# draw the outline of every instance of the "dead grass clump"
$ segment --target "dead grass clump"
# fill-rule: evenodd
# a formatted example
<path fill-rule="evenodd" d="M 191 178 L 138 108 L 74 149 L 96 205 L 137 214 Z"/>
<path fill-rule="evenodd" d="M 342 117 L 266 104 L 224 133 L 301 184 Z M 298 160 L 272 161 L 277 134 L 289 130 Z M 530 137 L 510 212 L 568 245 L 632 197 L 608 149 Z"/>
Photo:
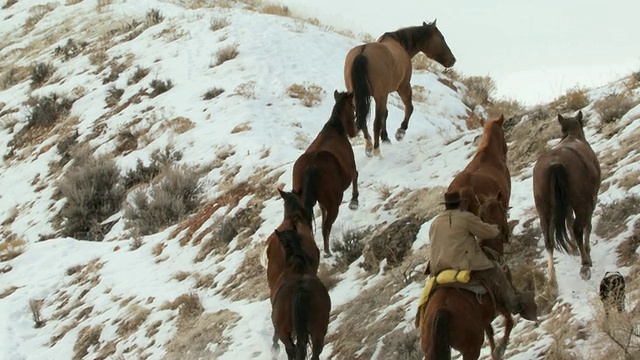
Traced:
<path fill-rule="evenodd" d="M 602 124 L 606 124 L 615 122 L 620 119 L 630 110 L 638 104 L 638 100 L 634 99 L 632 94 L 628 92 L 623 93 L 612 93 L 596 101 L 593 106 L 595 110 L 599 115 Z"/>
<path fill-rule="evenodd" d="M 404 216 L 415 215 L 419 215 L 427 221 L 437 215 L 444 208 L 439 204 L 442 200 L 442 197 L 447 188 L 440 186 L 436 186 L 431 188 L 422 188 L 414 190 L 408 189 L 404 189 L 398 192 L 383 205 L 384 210 L 398 209 L 399 215 Z"/>
<path fill-rule="evenodd" d="M 108 107 L 112 107 L 116 106 L 124 93 L 124 89 L 117 88 L 114 84 L 108 88 L 106 97 L 105 98 L 105 102 Z"/>
<path fill-rule="evenodd" d="M 379 356 L 383 359 L 406 360 L 422 360 L 424 355 L 420 346 L 420 333 L 415 329 L 408 330 L 400 329 L 396 329 L 382 339 L 383 345 Z"/>
<path fill-rule="evenodd" d="M 97 2 L 96 9 L 98 12 L 102 12 L 105 8 L 113 3 L 113 0 L 98 0 Z"/>
<path fill-rule="evenodd" d="M 7 68 L 5 72 L 4 72 L 0 81 L 0 89 L 7 89 L 16 84 L 26 79 L 29 75 L 29 71 L 24 67 L 20 67 L 12 66 Z"/>
<path fill-rule="evenodd" d="M 166 345 L 167 352 L 164 358 L 168 360 L 181 360 L 185 358 L 185 354 L 189 354 L 189 358 L 200 359 L 213 358 L 217 358 L 226 351 L 232 339 L 225 335 L 225 330 L 230 329 L 235 325 L 240 318 L 238 314 L 229 310 L 223 310 L 213 313 L 201 313 L 196 316 L 179 320 L 176 334 Z"/>
<path fill-rule="evenodd" d="M 153 8 L 149 10 L 148 10 L 145 17 L 146 23 L 148 27 L 161 23 L 164 19 L 164 17 L 158 9 Z"/>
<path fill-rule="evenodd" d="M 487 114 L 489 118 L 499 117 L 500 115 L 504 115 L 507 119 L 519 115 L 523 112 L 525 108 L 523 104 L 516 100 L 510 99 L 501 99 L 499 100 L 495 100 L 486 106 Z"/>
<path fill-rule="evenodd" d="M 490 76 L 470 76 L 468 77 L 464 77 L 460 80 L 466 87 L 463 98 L 463 103 L 471 109 L 473 110 L 477 105 L 486 105 L 497 89 L 495 82 Z"/>
<path fill-rule="evenodd" d="M 269 290 L 265 279 L 266 273 L 260 262 L 260 258 L 263 248 L 261 244 L 245 250 L 246 256 L 236 272 L 227 283 L 223 284 L 219 289 L 217 293 L 221 294 L 226 298 L 236 301 L 242 300 L 259 301 L 269 298 Z"/>
<path fill-rule="evenodd" d="M 256 82 L 254 81 L 251 81 L 244 83 L 237 86 L 234 90 L 233 96 L 234 95 L 239 95 L 247 99 L 254 99 L 256 98 L 255 93 L 255 88 Z"/>
<path fill-rule="evenodd" d="M 386 258 L 388 267 L 394 267 L 402 262 L 404 258 L 410 251 L 412 245 L 416 238 L 416 236 L 425 220 L 420 215 L 411 215 L 395 221 L 379 233 L 374 233 L 371 239 L 365 246 L 363 250 L 363 254 L 365 260 L 362 265 L 365 270 L 370 271 L 377 271 L 380 261 Z"/>
<path fill-rule="evenodd" d="M 194 293 L 190 293 L 186 294 L 183 294 L 178 297 L 172 302 L 163 306 L 174 310 L 178 309 L 179 320 L 179 324 L 183 323 L 187 323 L 200 316 L 204 312 L 204 308 L 198 295 Z"/>
<path fill-rule="evenodd" d="M 618 235 L 622 232 L 626 230 L 626 219 L 630 216 L 640 213 L 640 196 L 630 194 L 622 199 L 616 200 L 607 204 L 601 204 L 599 209 L 600 215 L 598 222 L 595 228 L 595 234 L 606 239 L 611 239 Z"/>
<path fill-rule="evenodd" d="M 219 49 L 216 53 L 216 62 L 215 66 L 221 65 L 222 64 L 227 61 L 231 60 L 235 58 L 239 55 L 238 46 L 237 44 L 233 44 L 231 45 L 225 46 Z"/>
<path fill-rule="evenodd" d="M 155 79 L 150 82 L 150 86 L 153 90 L 151 94 L 152 98 L 153 97 L 157 96 L 169 90 L 174 86 L 171 80 L 169 79 L 163 80 Z"/>
<path fill-rule="evenodd" d="M 342 232 L 340 241 L 334 243 L 332 249 L 337 255 L 337 263 L 340 268 L 345 268 L 358 259 L 362 255 L 365 244 L 364 239 L 371 232 L 371 228 L 366 229 L 349 229 Z"/>
<path fill-rule="evenodd" d="M 434 67 L 436 67 L 434 60 L 431 59 L 424 54 L 424 53 L 421 52 L 414 56 L 411 60 L 413 70 L 418 71 L 433 71 Z"/>
<path fill-rule="evenodd" d="M 112 157 L 104 156 L 95 158 L 79 149 L 78 153 L 74 155 L 75 163 L 64 175 L 62 180 L 58 185 L 58 189 L 63 197 L 67 200 L 59 214 L 64 220 L 62 227 L 63 236 L 85 239 L 92 241 L 101 241 L 113 224 L 101 224 L 104 220 L 119 210 L 124 197 L 124 190 L 121 185 L 120 171 Z"/>
<path fill-rule="evenodd" d="M 602 307 L 598 306 L 596 310 L 596 324 L 599 330 L 604 334 L 600 349 L 601 358 L 633 360 L 640 358 L 640 318 L 640 312 L 619 313 L 615 312 L 611 312 L 607 315 Z"/>
<path fill-rule="evenodd" d="M 524 168 L 528 167 L 542 154 L 548 149 L 548 142 L 553 139 L 560 137 L 560 127 L 557 121 L 557 112 L 550 108 L 543 106 L 534 108 L 522 116 L 520 121 L 507 129 L 506 134 L 509 145 L 508 162 L 508 166 L 513 176 L 520 172 Z"/>
<path fill-rule="evenodd" d="M 248 122 L 244 122 L 235 126 L 231 131 L 231 134 L 235 134 L 251 130 L 252 128 Z"/>
<path fill-rule="evenodd" d="M 224 91 L 223 89 L 214 87 L 206 91 L 203 95 L 203 100 L 210 100 L 217 97 L 223 93 Z"/>
<path fill-rule="evenodd" d="M 137 159 L 136 167 L 128 170 L 124 177 L 123 184 L 126 189 L 130 189 L 139 184 L 150 183 L 156 176 L 160 174 L 162 170 L 171 166 L 182 159 L 183 154 L 179 151 L 175 150 L 172 146 L 167 146 L 163 149 L 157 149 L 152 152 L 150 158 L 148 166 L 144 164 L 141 159 Z"/>
<path fill-rule="evenodd" d="M 3 5 L 2 9 L 7 9 L 16 4 L 18 0 L 7 0 L 5 4 Z"/>
<path fill-rule="evenodd" d="M 48 13 L 54 10 L 57 5 L 56 3 L 49 3 L 42 5 L 36 5 L 30 8 L 29 11 L 30 16 L 26 20 L 23 26 L 24 32 L 26 34 L 32 31 L 40 20 Z"/>
<path fill-rule="evenodd" d="M 25 239 L 19 238 L 16 234 L 9 232 L 4 232 L 2 235 L 2 240 L 0 243 L 0 262 L 8 261 L 15 258 L 23 253 L 25 249 L 26 243 Z"/>
<path fill-rule="evenodd" d="M 67 98 L 54 93 L 45 96 L 37 97 L 33 97 L 28 100 L 28 104 L 31 106 L 27 117 L 27 128 L 49 128 L 54 125 L 56 121 L 68 114 L 73 104 L 73 100 Z"/>
<path fill-rule="evenodd" d="M 151 310 L 138 305 L 131 305 L 128 309 L 124 319 L 119 319 L 115 321 L 119 323 L 116 332 L 121 338 L 126 338 L 137 331 L 140 327 L 147 319 L 151 311 Z"/>
<path fill-rule="evenodd" d="M 589 98 L 587 95 L 587 90 L 583 88 L 575 88 L 568 90 L 565 94 L 562 99 L 567 110 L 572 111 L 577 111 L 585 107 L 589 104 Z"/>
<path fill-rule="evenodd" d="M 341 318 L 335 330 L 328 334 L 325 343 L 333 343 L 332 353 L 327 355 L 330 358 L 361 360 L 372 359 L 380 339 L 394 330 L 398 324 L 404 322 L 405 304 L 390 309 L 388 304 L 392 304 L 399 299 L 394 295 L 404 286 L 387 277 L 372 287 L 364 290 L 360 290 L 355 299 L 332 310 L 332 323 L 336 317 Z"/>
<path fill-rule="evenodd" d="M 100 344 L 100 338 L 103 327 L 103 325 L 98 325 L 94 326 L 86 326 L 79 330 L 78 336 L 74 344 L 73 350 L 74 352 L 72 360 L 82 360 L 89 353 L 89 349 L 94 346 L 97 348 Z"/>
<path fill-rule="evenodd" d="M 212 18 L 210 21 L 210 30 L 215 31 L 219 30 L 229 25 L 230 24 L 227 18 L 219 17 L 217 18 Z"/>
<path fill-rule="evenodd" d="M 565 303 L 555 308 L 551 316 L 554 320 L 549 322 L 545 322 L 543 326 L 548 333 L 550 333 L 553 341 L 550 346 L 538 355 L 540 359 L 557 360 L 576 360 L 581 359 L 573 351 L 575 341 L 579 339 L 585 340 L 587 332 L 582 324 L 576 324 L 572 321 L 573 315 L 569 304 Z"/>
<path fill-rule="evenodd" d="M 305 83 L 301 84 L 293 84 L 287 88 L 287 93 L 290 97 L 300 99 L 303 105 L 307 107 L 311 107 L 316 106 L 320 104 L 322 100 L 322 95 L 326 92 L 320 86 L 312 83 Z"/>
<path fill-rule="evenodd" d="M 340 279 L 338 272 L 339 271 L 338 267 L 331 267 L 323 263 L 319 265 L 317 276 L 327 289 L 329 292 L 336 286 Z"/>
<path fill-rule="evenodd" d="M 631 266 L 637 263 L 639 258 L 638 251 L 639 246 L 640 248 L 640 220 L 635 222 L 634 227 L 633 233 L 618 245 L 616 250 L 618 254 L 618 266 Z"/>
<path fill-rule="evenodd" d="M 130 203 L 126 205 L 124 217 L 129 227 L 133 227 L 141 235 L 147 235 L 159 231 L 168 226 L 185 218 L 201 205 L 203 189 L 200 183 L 201 173 L 183 166 L 173 166 L 163 170 L 159 176 L 160 180 L 150 188 L 148 193 L 142 190 L 134 192 Z"/>
<path fill-rule="evenodd" d="M 628 190 L 640 184 L 640 170 L 636 169 L 628 172 L 622 176 L 617 180 L 617 184 L 622 188 Z"/>
<path fill-rule="evenodd" d="M 290 17 L 291 13 L 288 7 L 283 5 L 274 5 L 268 4 L 270 5 L 264 5 L 258 10 L 262 13 L 267 14 L 277 15 L 279 16 Z"/>
<path fill-rule="evenodd" d="M 67 61 L 75 57 L 83 51 L 89 44 L 88 42 L 84 41 L 77 42 L 70 38 L 66 41 L 66 45 L 58 46 L 54 49 L 54 55 L 61 57 L 63 61 Z"/>
<path fill-rule="evenodd" d="M 74 5 L 79 3 L 83 1 L 84 0 L 66 0 L 65 5 Z"/>
<path fill-rule="evenodd" d="M 53 74 L 54 74 L 56 70 L 54 66 L 49 63 L 40 62 L 32 66 L 30 76 L 31 82 L 30 84 L 32 88 L 36 88 L 40 86 L 50 79 Z"/>
<path fill-rule="evenodd" d="M 137 83 L 149 74 L 150 70 L 151 69 L 141 67 L 136 65 L 136 69 L 128 80 L 127 85 L 132 85 Z"/>
<path fill-rule="evenodd" d="M 16 286 L 10 286 L 1 292 L 0 293 L 0 299 L 3 299 L 9 296 L 15 292 L 15 291 L 20 288 Z"/>

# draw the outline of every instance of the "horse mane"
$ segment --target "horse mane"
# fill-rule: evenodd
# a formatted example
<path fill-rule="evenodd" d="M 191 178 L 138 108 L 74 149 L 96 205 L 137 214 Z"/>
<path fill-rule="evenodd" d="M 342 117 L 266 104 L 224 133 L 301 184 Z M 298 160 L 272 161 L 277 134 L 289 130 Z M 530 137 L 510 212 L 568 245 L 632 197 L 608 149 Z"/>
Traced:
<path fill-rule="evenodd" d="M 342 110 L 347 93 L 343 93 L 339 93 L 339 97 L 334 106 L 332 110 L 332 113 L 328 121 L 326 122 L 321 131 L 323 132 L 331 129 L 336 131 L 340 136 L 347 132 L 342 122 L 341 115 Z"/>
<path fill-rule="evenodd" d="M 484 150 L 491 148 L 491 146 L 498 146 L 502 147 L 502 144 L 500 144 L 496 141 L 490 142 L 490 138 L 496 130 L 495 127 L 500 125 L 495 124 L 495 119 L 486 123 L 481 140 L 480 144 L 479 144 L 477 149 L 478 149 L 476 153 L 486 152 Z M 492 128 L 486 128 L 490 126 Z M 500 150 L 506 150 L 505 148 Z M 502 156 L 502 151 L 500 153 Z M 506 157 L 506 152 L 504 156 Z M 504 132 L 503 135 L 504 138 Z"/>
<path fill-rule="evenodd" d="M 296 221 L 302 221 L 311 228 L 311 221 L 305 215 L 305 209 L 298 195 L 292 192 L 288 192 L 282 191 L 281 195 L 284 201 L 284 216 L 285 220 L 288 218 L 292 218 Z"/>
<path fill-rule="evenodd" d="M 425 39 L 429 38 L 433 30 L 431 26 L 413 26 L 404 28 L 391 32 L 386 32 L 378 38 L 378 43 L 388 38 L 395 40 L 403 46 L 408 53 L 412 54 L 418 52 L 424 40 Z"/>
<path fill-rule="evenodd" d="M 301 246 L 302 238 L 295 228 L 279 231 L 276 230 L 276 234 L 285 252 L 285 263 L 293 268 L 294 271 L 300 272 L 312 265 L 312 259 L 304 251 Z"/>

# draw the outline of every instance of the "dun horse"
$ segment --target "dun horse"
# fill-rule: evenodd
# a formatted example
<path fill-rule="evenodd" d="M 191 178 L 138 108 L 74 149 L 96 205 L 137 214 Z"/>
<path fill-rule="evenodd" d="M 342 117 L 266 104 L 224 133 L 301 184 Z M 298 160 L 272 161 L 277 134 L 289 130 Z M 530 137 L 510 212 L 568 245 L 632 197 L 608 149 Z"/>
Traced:
<path fill-rule="evenodd" d="M 279 351 L 278 340 L 283 342 L 289 360 L 301 360 L 306 359 L 307 346 L 310 339 L 312 344 L 312 360 L 318 360 L 323 349 L 325 336 L 327 331 L 331 306 L 331 301 L 327 289 L 315 274 L 316 270 L 312 260 L 300 245 L 302 241 L 298 232 L 292 229 L 280 232 L 275 230 L 275 234 L 279 240 L 285 253 L 285 269 L 278 279 L 276 290 L 272 297 L 272 321 L 275 329 L 272 350 L 275 359 Z M 292 337 L 295 332 L 296 343 L 294 343 Z"/>
<path fill-rule="evenodd" d="M 597 156 L 587 141 L 583 129 L 583 116 L 581 111 L 574 117 L 557 116 L 562 130 L 562 140 L 551 150 L 539 157 L 533 169 L 533 190 L 535 204 L 539 217 L 548 257 L 549 274 L 551 281 L 557 284 L 553 256 L 554 248 L 563 252 L 573 252 L 577 246 L 580 252 L 582 266 L 580 272 L 582 279 L 590 279 L 592 262 L 590 251 L 591 220 L 597 201 L 597 196 L 601 181 L 601 171 Z"/>
<path fill-rule="evenodd" d="M 310 260 L 310 267 L 314 274 L 316 273 L 319 265 L 319 250 L 315 242 L 310 222 L 305 215 L 306 212 L 301 203 L 299 198 L 295 194 L 278 189 L 280 195 L 284 201 L 284 219 L 277 229 L 278 231 L 295 230 L 299 236 L 300 246 L 308 256 Z M 267 270 L 267 279 L 272 299 L 276 288 L 276 282 L 285 269 L 285 251 L 275 233 L 268 237 L 263 254 L 261 258 L 262 264 Z"/>
<path fill-rule="evenodd" d="M 322 231 L 325 256 L 331 256 L 329 245 L 331 228 L 337 217 L 344 192 L 351 184 L 352 188 L 352 197 L 348 208 L 355 210 L 358 206 L 358 188 L 357 184 L 358 176 L 352 147 L 349 138 L 357 135 L 354 120 L 353 94 L 335 91 L 334 95 L 335 101 L 331 117 L 309 147 L 296 161 L 293 168 L 292 191 L 300 196 L 305 207 L 307 220 L 311 223 L 313 216 L 313 208 L 317 201 L 322 212 Z"/>
<path fill-rule="evenodd" d="M 436 21 L 429 24 L 423 22 L 422 26 L 409 27 L 400 29 L 394 32 L 387 32 L 380 37 L 377 42 L 363 44 L 352 48 L 346 55 L 344 71 L 345 82 L 347 90 L 354 93 L 355 98 L 358 129 L 363 131 L 366 143 L 365 152 L 368 156 L 379 155 L 379 140 L 389 142 L 386 126 L 386 122 L 388 113 L 386 104 L 389 93 L 397 91 L 405 107 L 403 121 L 396 133 L 396 139 L 401 141 L 407 129 L 410 117 L 413 111 L 411 81 L 412 71 L 411 59 L 418 53 L 422 52 L 427 56 L 446 67 L 452 67 L 456 61 L 442 34 L 436 26 Z M 375 100 L 374 139 L 373 146 L 367 126 L 367 117 L 369 112 L 371 96 Z"/>
<path fill-rule="evenodd" d="M 514 326 L 511 316 L 507 317 L 505 328 L 505 334 L 502 342 L 496 346 L 491 325 L 497 311 L 495 304 L 491 297 L 487 294 L 480 296 L 468 291 L 452 287 L 438 287 L 434 291 L 426 306 L 421 324 L 421 347 L 425 355 L 425 360 L 436 360 L 451 359 L 451 348 L 455 349 L 462 353 L 462 360 L 475 360 L 479 358 L 484 339 L 484 334 L 486 330 L 492 351 L 492 360 L 501 359 L 506 349 L 509 334 Z"/>

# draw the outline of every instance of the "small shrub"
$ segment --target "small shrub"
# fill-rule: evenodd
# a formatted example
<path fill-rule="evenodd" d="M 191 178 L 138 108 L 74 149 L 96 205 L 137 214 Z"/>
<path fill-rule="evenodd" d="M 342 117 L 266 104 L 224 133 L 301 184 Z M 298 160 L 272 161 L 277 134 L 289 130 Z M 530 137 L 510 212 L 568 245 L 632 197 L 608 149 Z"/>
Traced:
<path fill-rule="evenodd" d="M 418 53 L 417 55 L 413 57 L 411 61 L 413 69 L 418 71 L 422 70 L 426 71 L 433 70 L 435 66 L 434 61 L 429 58 L 424 54 L 422 53 Z"/>
<path fill-rule="evenodd" d="M 288 17 L 292 14 L 287 6 L 279 5 L 264 5 L 259 11 L 266 14 L 270 14 Z"/>
<path fill-rule="evenodd" d="M 287 88 L 287 93 L 290 97 L 300 99 L 305 107 L 310 107 L 320 104 L 322 98 L 322 94 L 326 92 L 318 85 L 311 83 L 305 83 L 303 84 L 293 84 Z"/>
<path fill-rule="evenodd" d="M 6 89 L 18 83 L 18 70 L 14 67 L 9 67 L 6 72 L 3 73 L 2 80 L 0 80 L 0 88 L 2 89 Z"/>
<path fill-rule="evenodd" d="M 601 206 L 599 219 L 595 229 L 595 234 L 603 238 L 610 239 L 616 236 L 625 230 L 626 226 L 625 222 L 628 217 L 640 213 L 640 196 L 634 195 L 627 195 L 626 197 Z"/>
<path fill-rule="evenodd" d="M 236 58 L 239 53 L 238 49 L 238 45 L 233 44 L 235 45 L 229 45 L 221 48 L 217 51 L 216 56 L 216 66 L 220 65 L 225 62 L 233 59 Z"/>
<path fill-rule="evenodd" d="M 101 67 L 108 60 L 108 56 L 106 52 L 102 51 L 96 51 L 98 52 L 94 52 L 89 55 L 89 60 L 91 64 L 92 65 Z"/>
<path fill-rule="evenodd" d="M 66 44 L 62 46 L 57 46 L 54 50 L 54 55 L 62 57 L 63 61 L 67 61 L 81 53 L 84 48 L 89 45 L 88 43 L 83 41 L 78 43 L 71 38 L 69 38 Z"/>
<path fill-rule="evenodd" d="M 105 98 L 105 101 L 108 107 L 114 107 L 119 101 L 124 93 L 124 89 L 121 89 L 114 86 L 116 85 L 111 85 L 107 91 L 107 94 Z"/>
<path fill-rule="evenodd" d="M 205 100 L 209 100 L 215 98 L 220 95 L 224 92 L 224 90 L 219 88 L 211 88 L 203 95 L 203 99 Z"/>
<path fill-rule="evenodd" d="M 170 225 L 183 219 L 197 208 L 201 202 L 203 189 L 199 183 L 200 175 L 195 171 L 180 166 L 164 169 L 159 182 L 151 187 L 148 194 L 140 189 L 133 194 L 130 204 L 126 207 L 124 218 L 128 221 L 129 226 L 136 228 L 140 235 L 146 235 L 154 233 Z"/>
<path fill-rule="evenodd" d="M 103 79 L 102 83 L 105 84 L 115 81 L 118 79 L 120 74 L 127 69 L 128 66 L 125 61 L 125 63 L 119 63 L 115 61 L 111 61 L 109 65 L 110 65 L 110 70 L 111 70 L 108 75 L 104 78 Z"/>
<path fill-rule="evenodd" d="M 24 252 L 26 243 L 23 239 L 19 238 L 15 234 L 11 233 L 5 233 L 1 235 L 3 239 L 0 243 L 0 262 L 8 261 L 15 258 Z"/>
<path fill-rule="evenodd" d="M 93 241 L 101 241 L 104 236 L 104 229 L 101 222 L 119 210 L 124 197 L 124 190 L 120 184 L 120 172 L 114 160 L 105 156 L 94 158 L 87 154 L 86 149 L 78 149 L 78 154 L 74 156 L 75 162 L 74 166 L 66 173 L 58 186 L 58 190 L 67 201 L 60 214 L 64 220 L 62 232 L 64 236 L 87 239 Z"/>
<path fill-rule="evenodd" d="M 151 95 L 154 97 L 159 95 L 169 90 L 174 86 L 171 80 L 169 79 L 165 80 L 161 80 L 155 79 L 150 82 L 150 85 L 153 90 Z"/>
<path fill-rule="evenodd" d="M 516 100 L 510 99 L 502 99 L 500 100 L 496 100 L 486 107 L 487 114 L 490 118 L 497 117 L 504 114 L 505 119 L 513 117 L 523 112 L 525 108 L 523 104 Z"/>
<path fill-rule="evenodd" d="M 419 360 L 423 359 L 423 355 L 420 345 L 420 338 L 418 332 L 415 330 L 406 331 L 402 329 L 398 329 L 384 337 L 381 352 L 381 357 L 386 359 L 403 360 Z"/>
<path fill-rule="evenodd" d="M 212 18 L 210 22 L 210 28 L 212 31 L 216 31 L 221 29 L 229 25 L 229 21 L 225 18 Z"/>
<path fill-rule="evenodd" d="M 632 95 L 629 93 L 612 93 L 597 101 L 593 105 L 595 110 L 600 116 L 601 121 L 603 124 L 612 123 L 620 119 L 630 110 L 636 105 L 638 104 L 638 101 L 634 100 Z"/>
<path fill-rule="evenodd" d="M 380 261 L 386 258 L 388 266 L 393 267 L 399 265 L 410 251 L 417 234 L 421 227 L 423 222 L 422 218 L 417 215 L 410 215 L 393 222 L 381 232 L 375 234 L 363 249 L 363 253 L 365 260 L 362 265 L 365 270 L 370 271 L 377 271 Z"/>
<path fill-rule="evenodd" d="M 616 250 L 618 254 L 618 266 L 632 266 L 638 263 L 638 249 L 640 246 L 640 221 L 636 221 L 632 234 L 620 243 L 618 245 Z"/>
<path fill-rule="evenodd" d="M 147 68 L 143 68 L 139 66 L 136 66 L 136 68 L 134 72 L 127 82 L 128 85 L 132 85 L 137 83 L 149 74 L 150 70 Z"/>
<path fill-rule="evenodd" d="M 256 85 L 255 81 L 250 81 L 245 83 L 244 83 L 237 86 L 234 90 L 234 94 L 242 96 L 247 99 L 255 99 L 255 85 Z"/>
<path fill-rule="evenodd" d="M 343 232 L 341 241 L 338 242 L 333 245 L 332 250 L 337 253 L 337 263 L 345 267 L 358 259 L 362 254 L 364 247 L 364 238 L 369 231 L 369 229 L 359 230 L 350 229 Z"/>
<path fill-rule="evenodd" d="M 490 76 L 470 76 L 461 79 L 460 81 L 467 87 L 467 89 L 463 97 L 463 101 L 469 108 L 473 109 L 478 105 L 484 105 L 488 104 L 489 100 L 494 94 L 497 89 L 495 82 Z"/>
<path fill-rule="evenodd" d="M 31 80 L 31 87 L 35 88 L 40 86 L 50 79 L 53 74 L 55 70 L 54 66 L 48 63 L 40 62 L 33 66 L 31 72 L 30 78 Z"/>
<path fill-rule="evenodd" d="M 583 108 L 589 104 L 589 99 L 586 89 L 580 88 L 575 88 L 567 91 L 564 97 L 564 101 L 565 105 L 568 110 L 575 111 L 579 110 Z"/>
<path fill-rule="evenodd" d="M 146 16 L 146 21 L 149 27 L 160 23 L 164 20 L 164 16 L 161 14 L 160 10 L 154 8 L 147 11 Z"/>
<path fill-rule="evenodd" d="M 31 107 L 27 116 L 27 129 L 38 127 L 49 127 L 54 125 L 59 119 L 68 114 L 73 104 L 73 101 L 55 93 L 53 93 L 47 96 L 31 98 L 28 101 Z"/>
<path fill-rule="evenodd" d="M 157 149 L 152 152 L 149 165 L 144 164 L 141 159 L 138 159 L 135 168 L 128 170 L 124 177 L 123 184 L 126 189 L 130 189 L 136 185 L 143 183 L 149 183 L 165 168 L 169 167 L 182 158 L 182 153 L 173 149 L 172 147 L 168 146 L 163 150 Z"/>

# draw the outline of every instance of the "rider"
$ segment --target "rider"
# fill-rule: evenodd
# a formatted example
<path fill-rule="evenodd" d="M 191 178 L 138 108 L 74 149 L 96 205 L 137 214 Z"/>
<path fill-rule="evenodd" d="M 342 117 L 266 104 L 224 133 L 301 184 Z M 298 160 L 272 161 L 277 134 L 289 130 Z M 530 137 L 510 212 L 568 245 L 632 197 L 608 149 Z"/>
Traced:
<path fill-rule="evenodd" d="M 429 236 L 431 241 L 430 256 L 430 274 L 437 275 L 440 271 L 448 269 L 463 270 L 471 270 L 474 278 L 480 279 L 491 288 L 492 293 L 514 314 L 519 314 L 525 319 L 535 321 L 537 309 L 532 292 L 518 292 L 513 286 L 500 266 L 489 259 L 482 250 L 476 238 L 483 239 L 490 239 L 499 235 L 498 225 L 485 223 L 476 215 L 466 210 L 468 204 L 466 200 L 462 200 L 458 191 L 444 193 L 444 199 L 445 211 L 438 215 L 433 221 L 429 231 Z"/>

